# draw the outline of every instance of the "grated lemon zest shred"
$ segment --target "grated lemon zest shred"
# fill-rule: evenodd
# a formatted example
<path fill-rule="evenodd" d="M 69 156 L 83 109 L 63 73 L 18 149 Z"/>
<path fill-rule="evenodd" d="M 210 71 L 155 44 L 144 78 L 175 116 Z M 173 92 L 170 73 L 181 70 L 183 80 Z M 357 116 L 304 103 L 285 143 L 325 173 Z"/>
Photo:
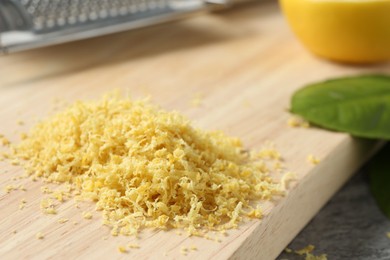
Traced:
<path fill-rule="evenodd" d="M 38 232 L 36 235 L 36 238 L 41 240 L 42 239 L 44 238 L 44 234 L 42 232 Z"/>
<path fill-rule="evenodd" d="M 125 246 L 118 246 L 118 251 L 121 253 L 127 253 L 127 250 Z"/>
<path fill-rule="evenodd" d="M 296 128 L 300 128 L 298 127 L 304 128 L 308 128 L 310 127 L 310 123 L 302 118 L 303 117 L 295 116 L 296 115 L 292 116 L 287 120 L 287 124 L 289 127 Z"/>
<path fill-rule="evenodd" d="M 307 161 L 312 164 L 315 165 L 319 164 L 320 162 L 320 160 L 318 158 L 311 154 L 310 153 L 307 157 Z"/>
<path fill-rule="evenodd" d="M 303 255 L 309 253 L 311 253 L 315 248 L 315 246 L 311 245 L 309 245 L 301 249 L 297 250 L 295 250 L 295 253 L 299 255 Z"/>

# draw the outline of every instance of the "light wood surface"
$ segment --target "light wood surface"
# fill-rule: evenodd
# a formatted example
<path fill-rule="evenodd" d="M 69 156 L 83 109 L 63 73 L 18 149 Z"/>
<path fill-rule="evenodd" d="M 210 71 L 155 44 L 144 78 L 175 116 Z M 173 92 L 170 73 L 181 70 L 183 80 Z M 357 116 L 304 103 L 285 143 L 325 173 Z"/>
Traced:
<path fill-rule="evenodd" d="M 72 43 L 0 57 L 0 132 L 15 141 L 19 133 L 31 127 L 35 119 L 45 117 L 51 109 L 54 97 L 71 101 L 82 99 L 96 98 L 113 88 L 121 88 L 136 98 L 150 95 L 153 102 L 169 110 L 178 110 L 194 120 L 194 124 L 205 129 L 220 129 L 231 135 L 240 137 L 248 148 L 259 148 L 267 140 L 273 141 L 284 157 L 287 168 L 296 173 L 299 178 L 292 186 L 287 197 L 275 203 L 264 204 L 267 215 L 263 220 L 246 222 L 237 230 L 231 231 L 220 243 L 199 238 L 180 236 L 173 232 L 142 231 L 138 240 L 132 237 L 111 237 L 107 240 L 102 239 L 109 234 L 109 229 L 101 226 L 100 213 L 94 212 L 92 220 L 84 220 L 80 213 L 86 209 L 93 209 L 93 204 L 83 203 L 80 209 L 75 208 L 73 201 L 68 201 L 59 208 L 57 215 L 44 215 L 40 212 L 39 203 L 42 196 L 40 189 L 41 183 L 28 180 L 13 181 L 12 178 L 21 174 L 22 169 L 0 162 L 0 185 L 4 186 L 15 183 L 23 183 L 28 191 L 0 192 L 0 259 L 235 259 L 274 259 L 324 204 L 374 151 L 377 143 L 351 139 L 348 135 L 315 129 L 294 129 L 287 127 L 289 99 L 294 90 L 307 83 L 332 77 L 361 73 L 390 71 L 388 65 L 357 67 L 335 64 L 318 59 L 305 51 L 293 36 L 280 13 L 276 3 L 272 1 L 249 5 L 227 12 L 203 15 L 179 22 Z M 128 254 L 119 254 L 117 247 L 131 242 L 138 243 L 141 249 L 131 249 Z M 315 167 L 305 160 L 309 153 L 321 159 L 321 163 Z M 180 252 L 180 247 L 195 245 L 199 249 L 184 256 Z M 190 101 L 197 95 L 203 95 L 201 107 L 193 107 Z M 26 207 L 21 210 L 17 209 L 22 198 L 27 200 Z M 64 217 L 71 219 L 66 224 L 58 224 L 57 220 Z M 40 231 L 46 236 L 42 241 L 34 237 Z M 25 125 L 19 126 L 17 120 L 23 120 Z"/>

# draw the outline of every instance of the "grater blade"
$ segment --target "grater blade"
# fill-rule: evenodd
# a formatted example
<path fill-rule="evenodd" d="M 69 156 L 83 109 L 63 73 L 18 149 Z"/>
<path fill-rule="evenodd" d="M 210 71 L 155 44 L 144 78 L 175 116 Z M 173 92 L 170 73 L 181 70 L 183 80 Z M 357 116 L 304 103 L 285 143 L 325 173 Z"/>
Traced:
<path fill-rule="evenodd" d="M 109 21 L 109 20 L 118 22 L 129 19 L 130 15 L 133 19 L 136 15 L 141 18 L 146 15 L 157 14 L 164 12 L 170 11 L 171 3 L 169 0 L 38 0 L 20 0 L 21 5 L 26 11 L 31 18 L 33 25 L 33 30 L 39 33 L 44 33 L 52 31 L 91 24 L 96 24 Z"/>
<path fill-rule="evenodd" d="M 193 13 L 209 10 L 209 7 L 204 0 L 0 0 L 0 52 L 12 52 L 81 39 L 97 36 L 120 31 L 142 27 L 175 19 L 181 18 Z"/>

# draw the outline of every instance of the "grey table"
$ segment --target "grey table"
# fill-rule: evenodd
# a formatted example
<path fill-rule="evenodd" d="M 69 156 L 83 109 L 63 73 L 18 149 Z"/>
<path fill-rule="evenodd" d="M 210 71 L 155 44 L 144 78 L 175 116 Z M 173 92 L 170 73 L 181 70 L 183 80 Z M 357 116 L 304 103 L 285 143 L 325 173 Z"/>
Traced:
<path fill-rule="evenodd" d="M 316 246 L 312 254 L 319 255 L 325 253 L 330 260 L 336 259 L 357 260 L 363 259 L 378 260 L 390 260 L 390 240 L 385 234 L 390 231 L 390 222 L 378 208 L 369 190 L 367 171 L 363 169 L 350 180 L 327 204 L 299 234 L 288 247 L 294 249 L 300 249 L 310 244 Z M 291 259 L 292 260 L 303 259 L 306 257 L 284 252 L 277 259 Z"/>

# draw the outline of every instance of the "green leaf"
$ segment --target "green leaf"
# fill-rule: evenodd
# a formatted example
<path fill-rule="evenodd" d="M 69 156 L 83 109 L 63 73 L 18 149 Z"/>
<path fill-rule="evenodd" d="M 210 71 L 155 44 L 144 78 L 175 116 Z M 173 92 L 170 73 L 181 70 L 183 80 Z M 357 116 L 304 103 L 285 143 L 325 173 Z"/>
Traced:
<path fill-rule="evenodd" d="M 369 171 L 370 181 L 370 187 L 373 195 L 382 211 L 384 212 L 386 216 L 390 218 L 390 164 L 389 160 L 390 156 L 390 144 L 387 144 L 370 162 L 368 167 Z"/>
<path fill-rule="evenodd" d="M 293 95 L 291 103 L 291 112 L 299 115 L 308 121 L 318 126 L 333 130 L 347 132 L 355 136 L 362 137 L 384 139 L 390 140 L 390 76 L 382 75 L 365 75 L 363 76 L 349 77 L 325 81 L 309 85 L 299 90 Z"/>

